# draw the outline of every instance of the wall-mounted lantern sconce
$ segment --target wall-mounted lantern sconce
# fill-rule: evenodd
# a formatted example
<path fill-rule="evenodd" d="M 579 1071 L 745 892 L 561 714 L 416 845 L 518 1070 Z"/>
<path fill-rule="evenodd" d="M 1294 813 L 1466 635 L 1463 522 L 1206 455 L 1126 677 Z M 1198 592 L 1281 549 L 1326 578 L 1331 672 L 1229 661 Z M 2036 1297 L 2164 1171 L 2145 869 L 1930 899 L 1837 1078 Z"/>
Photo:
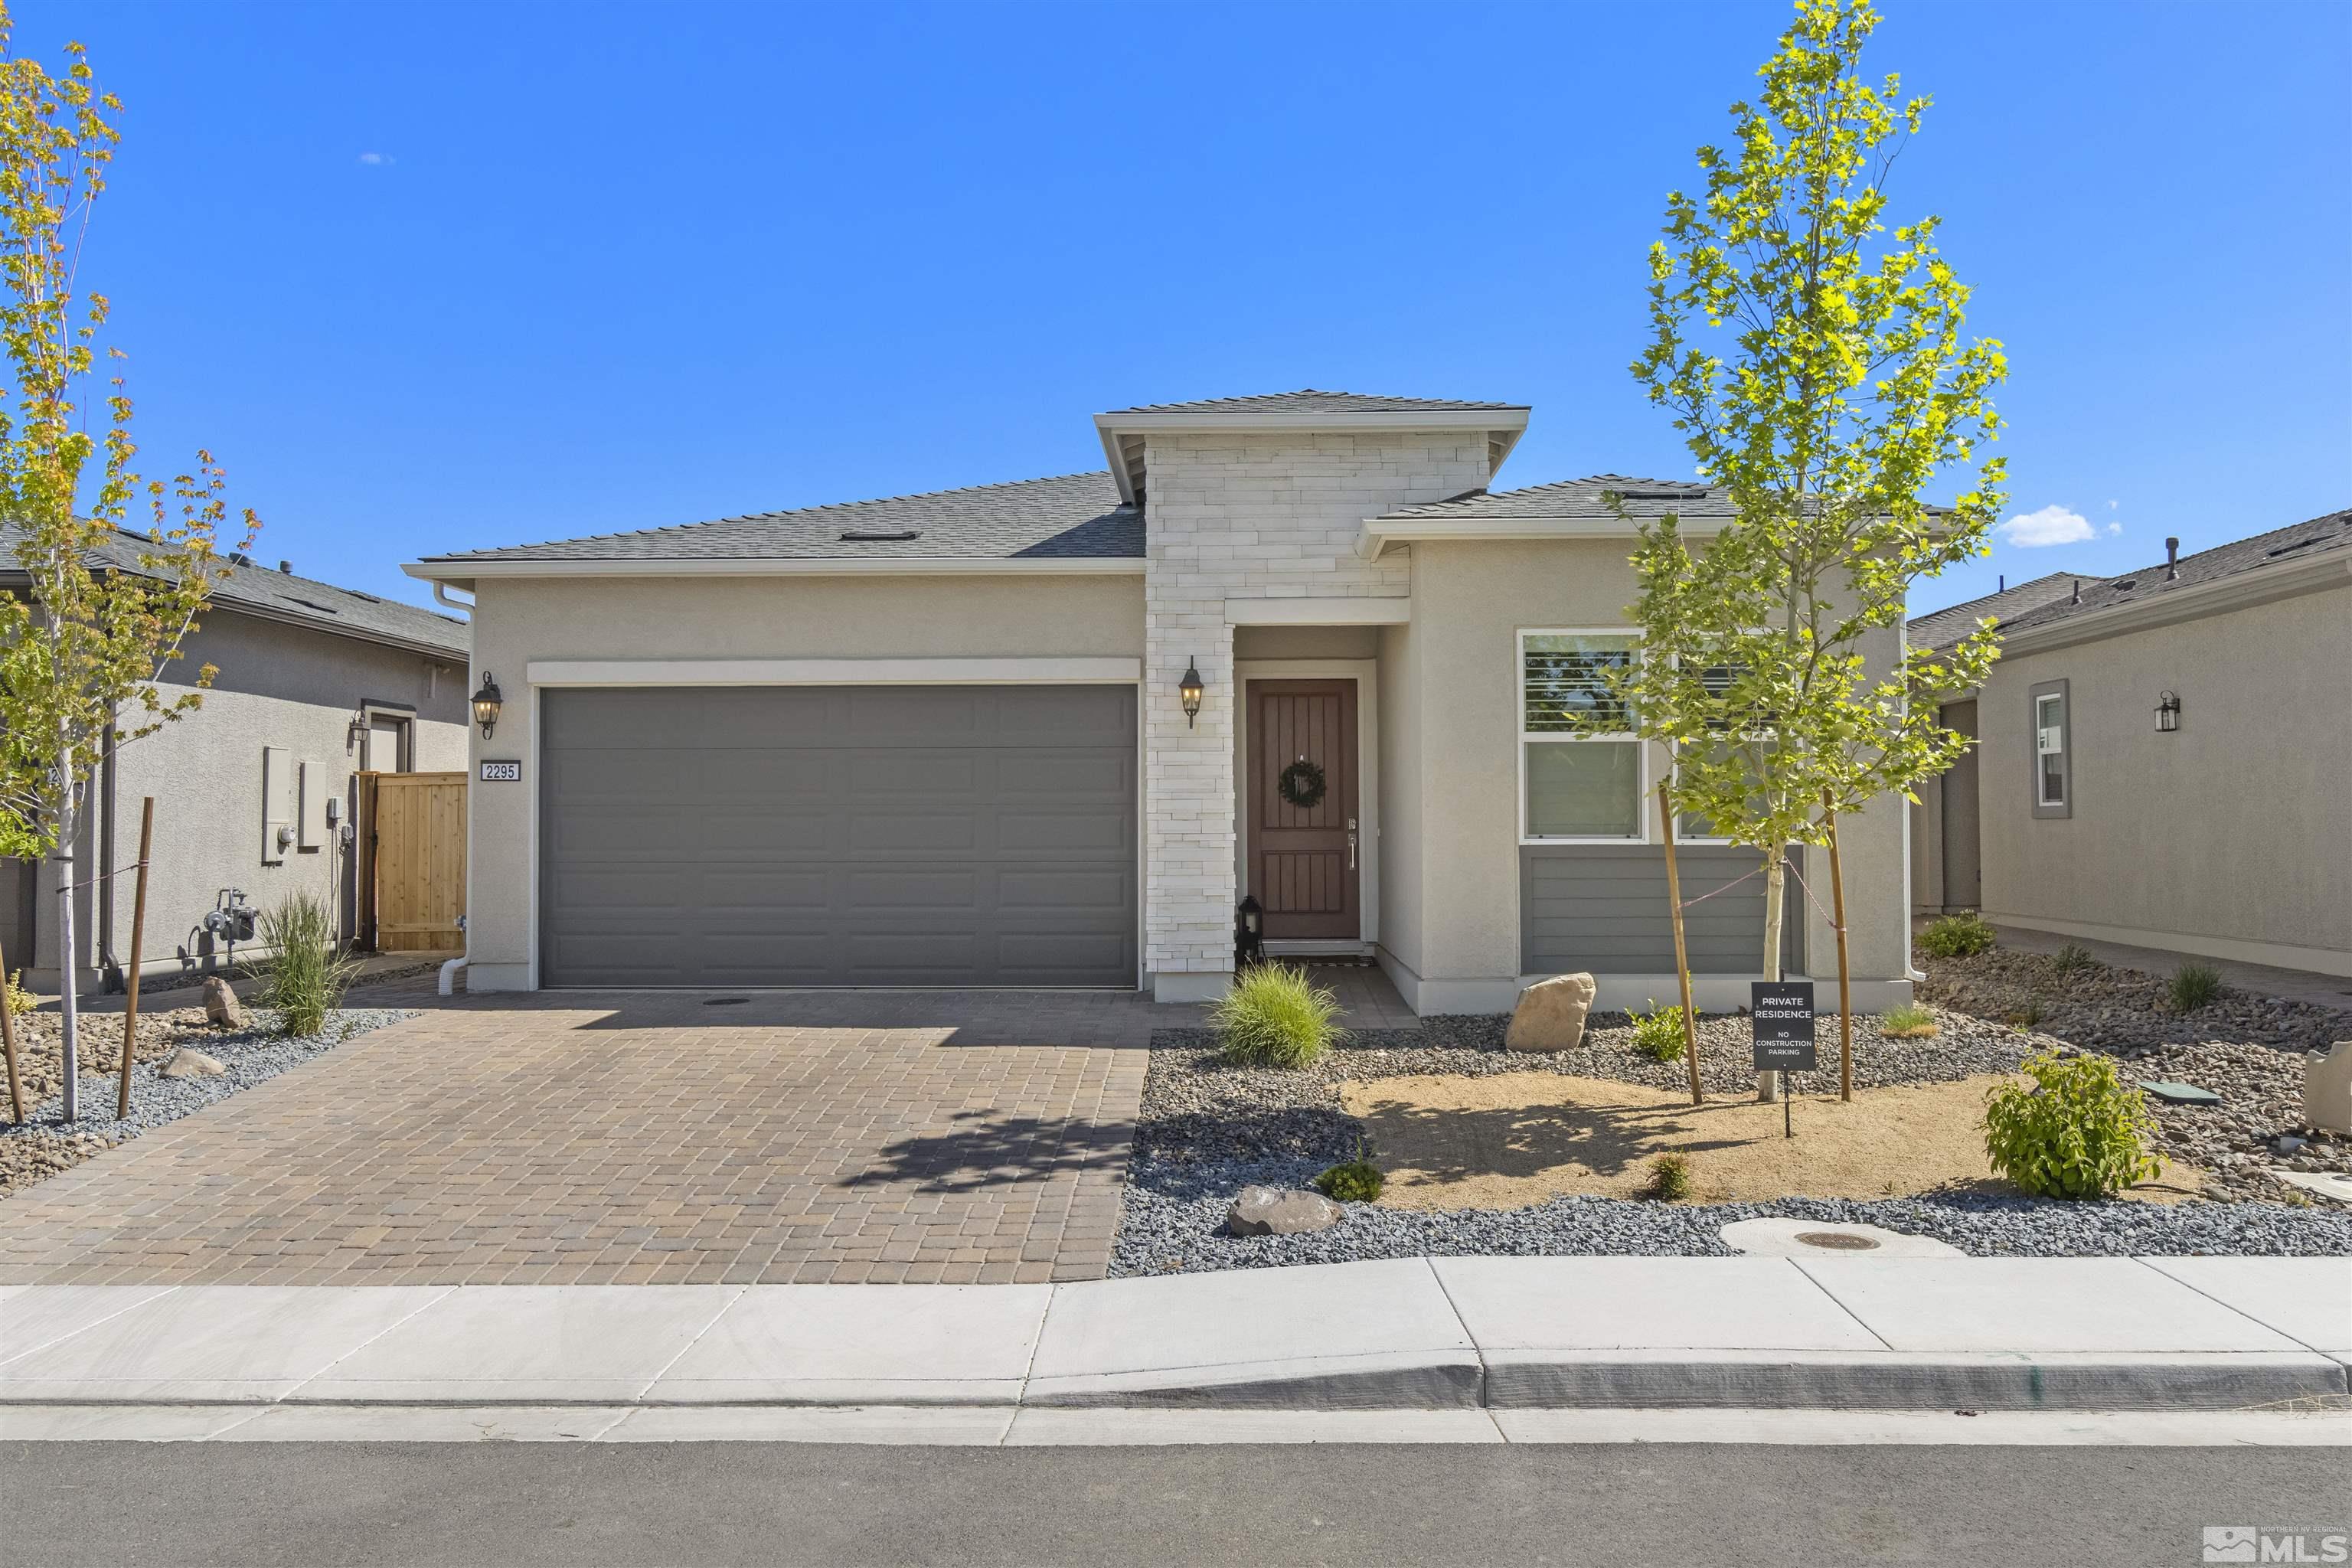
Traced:
<path fill-rule="evenodd" d="M 1263 908 L 1258 900 L 1253 895 L 1244 897 L 1238 905 L 1236 923 L 1236 971 L 1244 970 L 1263 959 Z"/>
<path fill-rule="evenodd" d="M 2181 708 L 2180 700 L 2175 693 L 2168 689 L 2161 692 L 2155 711 L 2157 730 L 2160 732 L 2172 732 L 2178 731 Z"/>
<path fill-rule="evenodd" d="M 502 696 L 492 674 L 486 672 L 483 684 L 471 699 L 473 716 L 485 739 L 490 738 L 502 707 Z"/>
<path fill-rule="evenodd" d="M 1188 721 L 1188 728 L 1193 726 L 1201 708 L 1204 692 L 1204 681 L 1197 668 L 1197 659 L 1191 659 L 1180 683 L 1180 699 Z"/>

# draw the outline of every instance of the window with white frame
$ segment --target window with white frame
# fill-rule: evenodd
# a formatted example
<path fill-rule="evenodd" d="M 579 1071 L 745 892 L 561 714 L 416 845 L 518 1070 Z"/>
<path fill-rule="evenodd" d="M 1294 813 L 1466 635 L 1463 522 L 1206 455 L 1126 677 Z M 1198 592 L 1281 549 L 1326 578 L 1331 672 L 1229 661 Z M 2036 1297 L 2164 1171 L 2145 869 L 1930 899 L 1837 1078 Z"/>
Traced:
<path fill-rule="evenodd" d="M 2069 803 L 2068 743 L 2065 692 L 2062 689 L 2038 690 L 2033 696 L 2035 805 L 2041 808 L 2065 807 Z"/>
<path fill-rule="evenodd" d="M 1633 733 L 1630 716 L 1608 685 L 1609 672 L 1625 668 L 1638 654 L 1638 635 L 1623 630 L 1531 630 L 1519 633 L 1522 837 L 1527 841 L 1643 841 L 1645 783 L 1645 744 Z"/>
<path fill-rule="evenodd" d="M 1702 813 L 1685 810 L 1679 815 L 1675 835 L 1678 841 L 1689 843 L 1726 843 L 1729 842 Z M 1700 673 L 1701 683 L 1712 697 L 1720 699 L 1728 691 L 1741 667 L 1727 664 L 1706 666 Z M 1708 729 L 1720 731 L 1729 728 L 1726 723 L 1710 721 Z M 1727 746 L 1728 742 L 1716 742 L 1719 746 Z"/>

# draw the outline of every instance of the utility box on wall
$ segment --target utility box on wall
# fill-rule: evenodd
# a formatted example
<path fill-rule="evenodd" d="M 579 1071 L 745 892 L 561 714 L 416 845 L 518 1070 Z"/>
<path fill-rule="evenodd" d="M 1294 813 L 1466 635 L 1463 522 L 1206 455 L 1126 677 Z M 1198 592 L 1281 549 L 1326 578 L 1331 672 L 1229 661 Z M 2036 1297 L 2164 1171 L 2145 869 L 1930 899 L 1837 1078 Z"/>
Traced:
<path fill-rule="evenodd" d="M 328 807 L 332 784 L 326 767 L 318 762 L 305 758 L 299 765 L 299 848 L 307 851 L 316 851 L 327 844 L 330 835 Z"/>
<path fill-rule="evenodd" d="M 299 805 L 297 779 L 290 752 L 285 748 L 265 747 L 263 762 L 263 831 L 261 860 L 264 864 L 281 864 L 294 838 Z"/>

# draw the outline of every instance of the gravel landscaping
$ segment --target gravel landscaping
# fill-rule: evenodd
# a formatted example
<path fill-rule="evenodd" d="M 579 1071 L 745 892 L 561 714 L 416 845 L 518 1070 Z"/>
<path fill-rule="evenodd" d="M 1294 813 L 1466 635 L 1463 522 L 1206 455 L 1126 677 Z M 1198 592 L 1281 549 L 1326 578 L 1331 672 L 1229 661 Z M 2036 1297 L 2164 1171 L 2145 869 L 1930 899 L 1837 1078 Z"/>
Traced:
<path fill-rule="evenodd" d="M 1156 1034 L 1111 1273 L 1124 1275 L 1428 1255 L 1726 1254 L 1717 1231 L 1733 1220 L 1767 1216 L 1863 1222 L 1939 1238 L 1975 1255 L 2352 1254 L 2352 1209 L 2284 1185 L 2266 1168 L 2352 1171 L 2352 1141 L 2326 1137 L 2283 1154 L 2275 1141 L 2300 1122 L 2302 1053 L 2352 1036 L 2352 1014 L 2233 993 L 2186 1017 L 2164 1012 L 2162 978 L 2096 966 L 2065 971 L 2048 956 L 1998 951 L 1966 960 L 1919 960 L 1933 978 L 1920 989 L 1939 1032 L 1919 1040 L 1881 1037 L 1873 1019 L 1856 1018 L 1855 1084 L 1865 1088 L 2011 1072 L 2028 1057 L 2054 1047 L 2113 1054 L 2127 1079 L 2186 1080 L 2223 1096 L 2215 1109 L 2155 1104 L 2165 1155 L 2206 1172 L 2203 1198 L 2168 1205 L 2132 1202 L 2075 1204 L 1974 1193 L 1866 1200 L 1795 1198 L 1705 1206 L 1578 1195 L 1517 1209 L 1422 1212 L 1349 1203 L 1343 1222 L 1327 1232 L 1241 1238 L 1223 1234 L 1226 1205 L 1244 1185 L 1306 1186 L 1319 1171 L 1356 1154 L 1363 1128 L 1340 1107 L 1339 1083 L 1409 1075 L 1549 1072 L 1679 1089 L 1688 1069 L 1634 1053 L 1629 1018 L 1596 1014 L 1579 1050 L 1549 1056 L 1503 1050 L 1504 1017 L 1429 1017 L 1419 1029 L 1360 1031 L 1306 1070 L 1224 1068 L 1207 1030 Z M 1709 1096 L 1752 1092 L 1748 1020 L 1733 1015 L 1699 1021 L 1701 1079 Z M 1836 1018 L 1820 1019 L 1822 1073 L 1790 1075 L 1799 1095 L 1836 1093 Z"/>
<path fill-rule="evenodd" d="M 314 1058 L 361 1034 L 417 1015 L 397 1009 L 355 1009 L 336 1011 L 318 1036 L 291 1037 L 274 1032 L 268 1009 L 255 1009 L 253 1027 L 232 1030 L 214 1027 L 200 1006 L 142 1013 L 138 1022 L 130 1118 L 115 1121 L 122 1023 L 120 1015 L 84 1015 L 80 1022 L 79 1121 L 62 1121 L 62 1056 L 58 1016 L 41 1012 L 16 1019 L 19 1075 L 28 1105 L 25 1123 L 0 1125 L 0 1195 L 31 1185 L 150 1129 L 166 1124 Z M 184 1046 L 216 1058 L 226 1070 L 219 1075 L 165 1079 L 156 1070 L 164 1058 Z"/>

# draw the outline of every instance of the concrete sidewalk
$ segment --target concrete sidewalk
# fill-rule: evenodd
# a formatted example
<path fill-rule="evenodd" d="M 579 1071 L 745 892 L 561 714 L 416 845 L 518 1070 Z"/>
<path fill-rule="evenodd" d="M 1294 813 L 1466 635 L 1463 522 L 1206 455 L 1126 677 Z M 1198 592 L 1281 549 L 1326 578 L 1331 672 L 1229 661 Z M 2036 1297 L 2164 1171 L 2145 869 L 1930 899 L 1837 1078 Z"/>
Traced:
<path fill-rule="evenodd" d="M 2352 1259 L 2260 1258 L 2011 1259 L 1476 1258 L 1403 1260 L 1031 1286 L 249 1287 L 11 1287 L 0 1291 L 0 1405 L 170 1405 L 639 1409 L 783 1406 L 1170 1407 L 1313 1410 L 1480 1409 L 2165 1410 L 2344 1405 L 2352 1362 Z"/>

